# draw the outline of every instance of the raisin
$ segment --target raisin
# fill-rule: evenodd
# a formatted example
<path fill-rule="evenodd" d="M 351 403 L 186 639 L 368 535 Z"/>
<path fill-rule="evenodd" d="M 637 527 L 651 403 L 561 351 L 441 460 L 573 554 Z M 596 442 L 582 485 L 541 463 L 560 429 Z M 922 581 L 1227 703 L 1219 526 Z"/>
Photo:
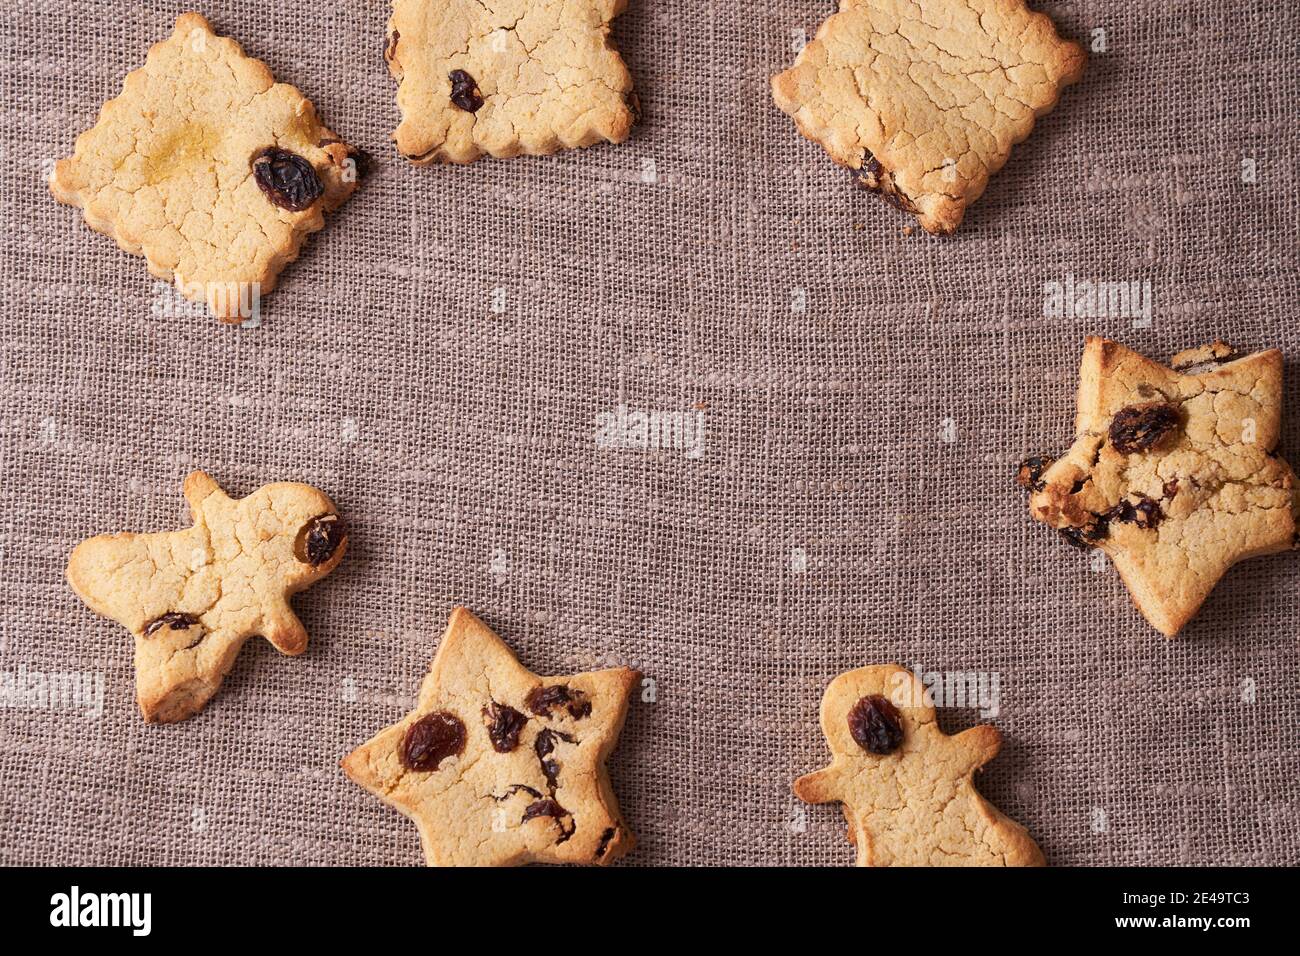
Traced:
<path fill-rule="evenodd" d="M 521 822 L 526 822 L 532 819 L 542 817 L 554 819 L 559 827 L 561 834 L 556 840 L 557 844 L 567 841 L 576 830 L 576 823 L 572 821 L 571 814 L 553 798 L 548 798 L 531 803 L 524 811 Z M 567 817 L 569 821 L 568 825 L 564 824 Z"/>
<path fill-rule="evenodd" d="M 325 191 L 315 169 L 308 160 L 289 151 L 274 147 L 267 147 L 254 155 L 251 161 L 252 170 L 257 183 L 271 203 L 293 212 L 303 211 L 311 206 Z"/>
<path fill-rule="evenodd" d="M 538 817 L 548 817 L 557 818 L 567 815 L 567 811 L 554 799 L 544 798 L 528 805 L 524 812 L 523 817 L 525 821 Z"/>
<path fill-rule="evenodd" d="M 1154 528 L 1163 517 L 1163 512 L 1158 502 L 1145 495 L 1141 495 L 1136 503 L 1126 499 L 1121 501 L 1107 512 L 1103 517 L 1108 522 L 1112 521 L 1124 523 L 1132 523 L 1141 528 Z"/>
<path fill-rule="evenodd" d="M 554 752 L 556 740 L 573 743 L 575 738 L 567 734 L 546 727 L 538 734 L 534 744 L 534 750 L 549 787 L 553 792 L 557 784 L 560 766 L 557 761 L 549 756 Z"/>
<path fill-rule="evenodd" d="M 321 138 L 316 144 L 318 149 L 325 150 L 332 146 L 344 146 L 346 150 L 346 161 L 352 161 L 355 178 L 360 179 L 364 178 L 369 174 L 372 161 L 370 154 L 363 150 L 350 147 L 346 142 L 338 138 Z M 338 161 L 332 153 L 329 158 L 335 166 L 344 166 L 343 162 Z"/>
<path fill-rule="evenodd" d="M 421 154 L 408 154 L 398 151 L 400 155 L 414 163 L 418 163 L 428 159 L 433 156 L 438 152 L 438 146 Z"/>
<path fill-rule="evenodd" d="M 588 716 L 591 712 L 591 703 L 582 692 L 574 690 L 565 685 L 552 685 L 535 687 L 526 697 L 525 704 L 535 716 L 549 716 L 556 707 L 564 706 L 574 720 Z"/>
<path fill-rule="evenodd" d="M 463 70 L 457 69 L 450 72 L 448 76 L 451 83 L 450 100 L 460 109 L 470 112 L 477 112 L 484 104 L 484 99 L 473 77 Z"/>
<path fill-rule="evenodd" d="M 1042 491 L 1045 486 L 1041 476 L 1053 462 L 1052 458 L 1044 456 L 1032 456 L 1027 458 L 1019 465 L 1016 480 L 1020 486 L 1035 492 Z"/>
<path fill-rule="evenodd" d="M 1167 481 L 1163 484 L 1162 493 L 1163 497 L 1167 499 L 1172 499 L 1176 496 L 1179 489 L 1179 480 L 1175 478 Z"/>
<path fill-rule="evenodd" d="M 1107 537 L 1109 531 L 1107 515 L 1092 515 L 1088 523 L 1082 526 L 1068 526 L 1058 530 L 1072 546 L 1084 550 L 1090 549 L 1099 541 Z"/>
<path fill-rule="evenodd" d="M 178 612 L 168 612 L 150 622 L 144 629 L 144 636 L 148 637 L 165 627 L 172 630 L 187 630 L 200 622 L 194 615 Z"/>
<path fill-rule="evenodd" d="M 609 827 L 602 832 L 594 855 L 595 860 L 603 857 L 607 851 L 610 844 L 616 834 L 616 827 Z"/>
<path fill-rule="evenodd" d="M 494 799 L 499 802 L 507 799 L 511 796 L 517 793 L 522 792 L 527 794 L 535 800 L 539 800 L 544 797 L 540 792 L 529 786 L 522 784 L 513 784 L 508 787 L 503 795 L 499 796 L 494 796 Z"/>
<path fill-rule="evenodd" d="M 546 756 L 553 752 L 557 732 L 549 728 L 544 728 L 537 736 L 534 746 L 535 753 L 541 758 Z"/>
<path fill-rule="evenodd" d="M 510 753 L 518 744 L 519 737 L 528 719 L 521 713 L 510 706 L 493 701 L 483 708 L 483 714 L 490 739 L 495 750 L 500 753 Z"/>
<path fill-rule="evenodd" d="M 864 150 L 861 167 L 851 171 L 856 184 L 863 188 L 876 193 L 895 207 L 905 212 L 916 213 L 916 208 L 911 199 L 896 184 L 892 173 L 884 169 L 880 163 L 869 150 Z"/>
<path fill-rule="evenodd" d="M 299 533 L 297 552 L 298 559 L 313 566 L 318 566 L 330 560 L 346 537 L 346 526 L 338 514 L 324 514 L 311 519 Z"/>
<path fill-rule="evenodd" d="M 1110 425 L 1109 438 L 1113 447 L 1122 454 L 1129 454 L 1151 450 L 1167 438 L 1179 426 L 1179 414 L 1177 408 L 1167 403 L 1155 402 L 1146 404 L 1127 406 L 1116 413 Z"/>
<path fill-rule="evenodd" d="M 431 772 L 437 769 L 443 760 L 463 753 L 466 741 L 466 727 L 455 715 L 445 712 L 437 712 L 422 717 L 407 730 L 400 752 L 400 760 L 407 769 L 422 772 Z"/>
<path fill-rule="evenodd" d="M 873 754 L 882 755 L 893 752 L 902 744 L 904 735 L 899 712 L 890 701 L 879 695 L 869 695 L 860 699 L 848 713 L 848 725 L 853 739 L 864 749 Z"/>
<path fill-rule="evenodd" d="M 1174 356 L 1171 366 L 1174 370 L 1186 375 L 1197 375 L 1202 374 L 1236 359 L 1239 353 L 1229 344 L 1217 339 L 1214 343 L 1185 351 Z"/>

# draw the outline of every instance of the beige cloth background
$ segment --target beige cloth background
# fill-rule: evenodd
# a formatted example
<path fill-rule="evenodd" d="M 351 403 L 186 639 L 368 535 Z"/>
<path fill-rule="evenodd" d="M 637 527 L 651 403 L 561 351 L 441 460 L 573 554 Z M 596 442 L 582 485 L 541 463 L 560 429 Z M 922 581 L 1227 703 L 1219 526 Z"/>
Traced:
<path fill-rule="evenodd" d="M 840 670 L 881 661 L 998 674 L 1005 752 L 979 777 L 982 792 L 1032 831 L 1053 864 L 1300 863 L 1296 555 L 1259 559 L 1229 575 L 1181 640 L 1166 642 L 1136 615 L 1118 578 L 1031 522 L 1012 477 L 1020 457 L 1069 444 L 1077 363 L 1084 334 L 1102 332 L 1158 357 L 1215 337 L 1288 354 L 1286 453 L 1300 459 L 1296 369 L 1298 18 L 1292 3 L 1040 1 L 1069 37 L 1107 45 L 948 240 L 903 235 L 908 218 L 858 190 L 770 104 L 766 78 L 792 61 L 792 31 L 815 29 L 834 2 L 634 1 L 614 29 L 644 105 L 644 119 L 626 145 L 458 168 L 413 169 L 393 154 L 394 91 L 381 59 L 387 3 L 204 0 L 200 11 L 309 96 L 337 132 L 375 155 L 374 174 L 265 299 L 260 329 L 233 329 L 196 316 L 164 317 L 146 268 L 48 196 L 43 177 L 187 4 L 17 0 L 3 5 L 2 266 L 8 317 L 0 357 L 0 671 L 102 673 L 106 692 L 101 718 L 59 710 L 0 710 L 0 863 L 411 864 L 421 860 L 414 827 L 344 779 L 336 760 L 406 710 L 453 603 L 468 603 L 542 674 L 626 661 L 655 679 L 656 701 L 634 706 L 611 772 L 641 843 L 630 864 L 846 864 L 853 858 L 835 808 L 809 808 L 802 827 L 788 784 L 827 757 L 816 716 L 822 687 Z M 135 712 L 130 637 L 80 604 L 61 578 L 68 550 L 91 533 L 181 527 L 181 478 L 201 466 L 237 495 L 279 478 L 314 482 L 342 504 L 354 545 L 339 571 L 295 601 L 313 642 L 297 660 L 254 640 L 207 711 L 181 726 L 146 727 Z M 1068 277 L 1151 282 L 1156 309 L 1150 329 L 1126 317 L 1043 319 L 1043 284 Z M 597 446 L 596 417 L 618 407 L 704 413 L 703 455 Z M 968 707 L 941 714 L 950 733 L 980 720 Z M 1257 182 L 1242 183 L 1242 159 L 1255 160 Z"/>

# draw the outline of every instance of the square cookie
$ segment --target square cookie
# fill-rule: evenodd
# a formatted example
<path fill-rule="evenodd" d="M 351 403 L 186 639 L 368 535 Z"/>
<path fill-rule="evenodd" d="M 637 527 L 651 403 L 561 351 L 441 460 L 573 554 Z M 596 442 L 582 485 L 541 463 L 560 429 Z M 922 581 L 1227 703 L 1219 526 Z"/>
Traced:
<path fill-rule="evenodd" d="M 771 80 L 776 106 L 793 117 L 801 134 L 821 144 L 836 162 L 857 172 L 857 181 L 915 216 L 932 235 L 955 232 L 967 207 L 982 194 L 990 176 L 1003 166 L 1013 145 L 1029 136 L 1035 119 L 1053 108 L 1063 87 L 1080 78 L 1086 57 L 1079 45 L 1060 39 L 1047 16 L 1029 11 L 1022 0 L 841 0 L 839 12 L 827 19 L 797 57 L 794 66 Z"/>
<path fill-rule="evenodd" d="M 114 238 L 125 251 L 144 256 L 153 275 L 172 281 L 187 299 L 205 302 L 216 317 L 230 321 L 244 320 L 273 286 L 283 267 L 297 257 L 307 234 L 323 228 L 325 211 L 339 207 L 356 188 L 356 163 L 351 149 L 321 123 L 312 104 L 293 86 L 276 82 L 265 64 L 245 55 L 237 42 L 215 34 L 203 16 L 189 12 L 178 17 L 172 37 L 151 48 L 144 67 L 127 75 L 121 95 L 105 104 L 95 125 L 77 138 L 74 155 L 57 163 L 49 185 L 57 200 L 82 208 L 88 226 Z"/>
<path fill-rule="evenodd" d="M 499 158 L 553 153 L 558 150 L 626 140 L 635 117 L 631 75 L 608 39 L 611 20 L 625 9 L 626 0 L 394 0 L 384 57 L 399 85 L 397 101 L 403 119 L 393 135 L 398 151 L 418 165 L 440 162 L 468 163 L 485 154 Z"/>

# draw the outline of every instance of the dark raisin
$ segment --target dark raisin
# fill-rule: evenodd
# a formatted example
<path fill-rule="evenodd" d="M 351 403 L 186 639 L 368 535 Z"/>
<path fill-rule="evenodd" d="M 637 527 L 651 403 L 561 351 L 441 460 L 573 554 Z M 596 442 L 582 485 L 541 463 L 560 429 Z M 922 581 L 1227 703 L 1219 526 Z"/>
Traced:
<path fill-rule="evenodd" d="M 1102 517 L 1109 522 L 1132 523 L 1141 528 L 1154 528 L 1163 517 L 1163 513 L 1158 502 L 1145 495 L 1140 495 L 1138 501 L 1134 502 L 1127 499 L 1123 500 L 1112 508 Z"/>
<path fill-rule="evenodd" d="M 428 159 L 436 154 L 440 148 L 436 147 L 421 154 L 408 154 L 398 151 L 400 155 L 414 163 L 418 163 Z"/>
<path fill-rule="evenodd" d="M 536 716 L 548 716 L 557 707 L 564 706 L 575 719 L 589 715 L 591 710 L 590 703 L 582 692 L 573 690 L 564 684 L 535 687 L 527 696 L 525 702 L 526 707 Z"/>
<path fill-rule="evenodd" d="M 1239 353 L 1229 344 L 1217 340 L 1212 344 L 1188 350 L 1175 356 L 1170 366 L 1175 370 L 1186 375 L 1197 375 L 1202 374 L 1236 359 Z"/>
<path fill-rule="evenodd" d="M 484 105 L 484 99 L 473 77 L 463 70 L 454 70 L 449 73 L 449 79 L 451 83 L 451 101 L 460 109 L 470 112 L 475 112 Z"/>
<path fill-rule="evenodd" d="M 1179 425 L 1178 408 L 1166 403 L 1156 402 L 1125 407 L 1115 414 L 1109 429 L 1110 444 L 1123 455 L 1151 450 L 1167 438 Z"/>
<path fill-rule="evenodd" d="M 1060 533 L 1070 545 L 1081 550 L 1089 550 L 1093 545 L 1084 539 L 1080 529 L 1071 526 L 1059 529 Z"/>
<path fill-rule="evenodd" d="M 1144 528 L 1154 528 L 1159 521 L 1163 519 L 1164 514 L 1158 502 L 1150 498 L 1144 496 L 1140 502 L 1135 506 L 1135 513 L 1134 522 Z"/>
<path fill-rule="evenodd" d="M 527 719 L 522 713 L 507 705 L 491 702 L 482 710 L 489 737 L 495 750 L 500 753 L 509 753 L 517 747 L 520 734 L 526 725 Z"/>
<path fill-rule="evenodd" d="M 316 567 L 329 561 L 346 538 L 346 526 L 337 514 L 324 514 L 311 519 L 299 533 L 298 559 Z"/>
<path fill-rule="evenodd" d="M 422 772 L 431 772 L 437 769 L 443 760 L 463 753 L 466 741 L 466 729 L 462 721 L 452 714 L 445 712 L 437 712 L 423 717 L 410 726 L 406 733 L 400 752 L 400 760 L 407 769 Z"/>
<path fill-rule="evenodd" d="M 882 169 L 879 162 L 870 151 L 864 150 L 861 168 L 853 172 L 860 185 L 871 190 L 879 190 L 879 179 Z"/>
<path fill-rule="evenodd" d="M 607 851 L 610 844 L 616 834 L 616 827 L 609 827 L 602 832 L 594 855 L 595 860 L 603 857 Z"/>
<path fill-rule="evenodd" d="M 557 818 L 567 815 L 567 811 L 554 799 L 544 798 L 528 805 L 524 812 L 523 817 L 525 821 L 539 817 L 548 817 Z"/>
<path fill-rule="evenodd" d="M 503 795 L 499 796 L 494 796 L 494 799 L 499 802 L 507 799 L 511 796 L 517 793 L 522 792 L 527 794 L 535 800 L 542 799 L 543 795 L 539 791 L 529 786 L 522 784 L 513 784 L 508 787 Z"/>
<path fill-rule="evenodd" d="M 856 170 L 851 170 L 855 182 L 861 187 L 875 193 L 902 211 L 915 213 L 916 208 L 911 200 L 896 184 L 892 173 L 885 169 L 869 150 L 864 150 L 861 167 Z"/>
<path fill-rule="evenodd" d="M 553 798 L 547 798 L 530 804 L 524 811 L 521 822 L 525 822 L 537 818 L 542 817 L 554 819 L 559 827 L 561 834 L 556 843 L 562 843 L 568 840 L 576 830 L 576 823 L 572 821 L 569 812 Z M 565 818 L 569 818 L 568 826 L 565 823 Z"/>
<path fill-rule="evenodd" d="M 873 754 L 882 755 L 893 752 L 902 744 L 904 735 L 900 714 L 891 702 L 879 695 L 870 695 L 860 699 L 848 713 L 848 725 L 853 739 L 864 749 Z"/>
<path fill-rule="evenodd" d="M 1035 492 L 1042 491 L 1045 486 L 1041 476 L 1053 462 L 1052 458 L 1044 456 L 1031 456 L 1023 461 L 1019 466 L 1016 479 L 1020 486 Z"/>
<path fill-rule="evenodd" d="M 1162 489 L 1162 494 L 1165 499 L 1173 499 L 1176 495 L 1179 489 L 1179 480 L 1175 478 L 1165 482 Z"/>
<path fill-rule="evenodd" d="M 356 179 L 362 179 L 368 175 L 372 164 L 372 157 L 366 151 L 350 147 L 342 140 L 337 138 L 323 138 L 318 141 L 317 148 L 327 150 L 329 146 L 341 145 L 347 147 L 346 159 L 352 161 Z M 344 165 L 338 161 L 331 154 L 331 161 L 336 165 Z"/>
<path fill-rule="evenodd" d="M 1094 547 L 1096 543 L 1107 537 L 1109 531 L 1107 515 L 1092 515 L 1087 524 L 1080 526 L 1069 526 L 1059 529 L 1061 533 L 1071 545 L 1083 550 L 1087 550 Z"/>
<path fill-rule="evenodd" d="M 148 637 L 153 635 L 159 630 L 165 627 L 172 630 L 187 630 L 200 622 L 194 615 L 178 612 L 168 612 L 150 622 L 144 629 L 144 636 Z"/>
<path fill-rule="evenodd" d="M 255 154 L 251 162 L 253 174 L 258 185 L 271 202 L 287 210 L 297 212 L 308 208 L 324 193 L 324 187 L 312 164 L 304 158 L 289 151 L 274 147 L 268 147 Z"/>
<path fill-rule="evenodd" d="M 557 761 L 550 756 L 554 751 L 557 740 L 572 743 L 575 739 L 569 735 L 546 727 L 538 734 L 534 744 L 534 749 L 549 787 L 553 792 L 557 784 L 560 766 Z"/>

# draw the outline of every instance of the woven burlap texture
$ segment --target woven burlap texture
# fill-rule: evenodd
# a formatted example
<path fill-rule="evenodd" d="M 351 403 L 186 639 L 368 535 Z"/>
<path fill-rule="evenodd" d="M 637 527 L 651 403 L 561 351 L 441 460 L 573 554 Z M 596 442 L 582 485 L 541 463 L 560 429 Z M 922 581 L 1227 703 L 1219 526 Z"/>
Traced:
<path fill-rule="evenodd" d="M 1294 4 L 1176 0 L 1035 3 L 1092 52 L 1085 77 L 1037 127 L 949 239 L 904 234 L 909 218 L 861 190 L 773 106 L 767 87 L 835 2 L 632 2 L 614 28 L 644 113 L 629 142 L 551 156 L 416 170 L 391 151 L 395 93 L 383 61 L 386 2 L 206 0 L 199 11 L 313 100 L 332 129 L 374 155 L 373 173 L 264 300 L 258 329 L 174 313 L 143 265 L 49 196 L 45 177 L 187 4 L 21 0 L 4 4 L 0 264 L 7 306 L 0 384 L 0 672 L 103 676 L 102 716 L 62 707 L 0 709 L 0 863 L 413 864 L 422 860 L 413 825 L 343 778 L 338 758 L 407 711 L 452 605 L 471 606 L 540 674 L 626 662 L 655 682 L 634 706 L 610 768 L 624 810 L 641 842 L 628 864 L 850 864 L 839 811 L 796 804 L 789 783 L 828 759 L 816 716 L 823 687 L 837 672 L 880 661 L 997 676 L 1004 751 L 977 779 L 983 793 L 1032 832 L 1053 864 L 1300 863 L 1297 555 L 1287 553 L 1238 566 L 1178 641 L 1164 640 L 1136 614 L 1117 575 L 1030 520 L 1013 474 L 1020 458 L 1068 446 L 1083 336 L 1102 333 L 1158 358 L 1218 336 L 1243 348 L 1280 346 L 1288 357 L 1284 451 L 1300 458 L 1300 331 L 1294 320 L 1300 197 L 1294 188 L 1300 96 Z M 62 579 L 68 551 L 92 533 L 184 527 L 181 479 L 200 466 L 238 496 L 272 480 L 306 480 L 330 493 L 349 519 L 353 545 L 339 570 L 295 600 L 312 645 L 293 660 L 255 639 L 206 711 L 179 726 L 145 726 L 135 709 L 130 635 L 84 607 Z M 1045 284 L 1069 279 L 1150 282 L 1152 316 L 1044 317 Z M 647 450 L 621 439 L 619 410 L 687 415 L 688 439 Z M 944 708 L 940 723 L 951 733 L 982 720 L 974 708 Z"/>

